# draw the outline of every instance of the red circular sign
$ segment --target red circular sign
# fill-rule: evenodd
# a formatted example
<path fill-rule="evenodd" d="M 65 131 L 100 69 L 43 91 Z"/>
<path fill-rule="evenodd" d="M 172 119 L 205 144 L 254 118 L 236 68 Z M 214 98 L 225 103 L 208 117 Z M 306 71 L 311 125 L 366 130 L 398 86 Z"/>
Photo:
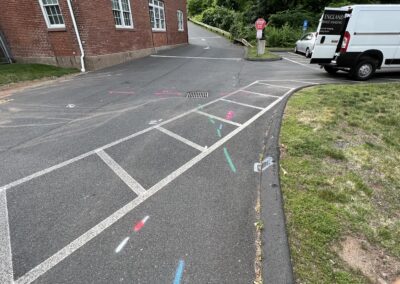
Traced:
<path fill-rule="evenodd" d="M 267 23 L 266 22 L 263 18 L 260 18 L 256 20 L 255 25 L 256 29 L 259 30 L 263 30 L 265 27 Z"/>

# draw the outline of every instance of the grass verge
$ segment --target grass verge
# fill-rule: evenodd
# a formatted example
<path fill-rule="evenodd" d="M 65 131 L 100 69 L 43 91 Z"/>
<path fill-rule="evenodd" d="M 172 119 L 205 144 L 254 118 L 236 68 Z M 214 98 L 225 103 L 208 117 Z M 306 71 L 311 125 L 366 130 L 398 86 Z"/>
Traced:
<path fill-rule="evenodd" d="M 48 65 L 36 64 L 5 64 L 0 66 L 0 86 L 12 83 L 39 79 L 51 77 L 58 77 L 69 74 L 74 73 L 79 71 L 73 68 L 62 68 Z"/>
<path fill-rule="evenodd" d="M 291 98 L 285 111 L 280 140 L 281 146 L 281 182 L 284 198 L 290 244 L 295 273 L 298 283 L 392 283 L 400 274 L 400 104 L 400 84 L 367 84 L 361 85 L 320 86 L 302 90 Z"/>
<path fill-rule="evenodd" d="M 272 53 L 267 49 L 266 49 L 264 54 L 262 55 L 258 55 L 257 52 L 257 47 L 255 46 L 253 47 L 247 47 L 247 54 L 246 58 L 249 59 L 255 59 L 255 60 L 259 59 L 263 60 L 264 59 L 272 59 L 272 60 L 276 59 L 277 60 L 281 58 L 277 55 Z"/>

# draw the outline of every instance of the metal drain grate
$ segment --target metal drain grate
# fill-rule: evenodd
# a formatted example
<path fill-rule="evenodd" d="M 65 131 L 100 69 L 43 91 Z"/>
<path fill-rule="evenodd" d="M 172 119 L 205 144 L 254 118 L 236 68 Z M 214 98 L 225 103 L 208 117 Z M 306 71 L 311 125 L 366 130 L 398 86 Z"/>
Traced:
<path fill-rule="evenodd" d="M 186 93 L 185 97 L 188 98 L 196 98 L 194 99 L 201 98 L 207 98 L 209 97 L 209 93 L 206 91 L 190 91 Z"/>

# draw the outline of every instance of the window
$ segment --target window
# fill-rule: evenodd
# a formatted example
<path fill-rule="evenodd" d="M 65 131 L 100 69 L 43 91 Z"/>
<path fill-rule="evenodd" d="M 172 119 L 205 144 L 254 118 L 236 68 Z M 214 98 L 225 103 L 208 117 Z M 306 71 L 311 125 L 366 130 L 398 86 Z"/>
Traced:
<path fill-rule="evenodd" d="M 129 0 L 111 0 L 112 4 L 112 10 L 116 27 L 123 28 L 133 28 L 131 9 Z"/>
<path fill-rule="evenodd" d="M 182 11 L 178 10 L 177 13 L 178 27 L 178 31 L 183 31 L 184 29 L 183 13 Z"/>
<path fill-rule="evenodd" d="M 65 28 L 64 20 L 59 6 L 58 0 L 39 0 L 40 5 L 45 18 L 46 23 L 49 29 L 50 28 Z"/>
<path fill-rule="evenodd" d="M 164 4 L 162 1 L 154 0 L 149 0 L 149 8 L 152 30 L 159 31 L 166 31 L 165 22 Z"/>

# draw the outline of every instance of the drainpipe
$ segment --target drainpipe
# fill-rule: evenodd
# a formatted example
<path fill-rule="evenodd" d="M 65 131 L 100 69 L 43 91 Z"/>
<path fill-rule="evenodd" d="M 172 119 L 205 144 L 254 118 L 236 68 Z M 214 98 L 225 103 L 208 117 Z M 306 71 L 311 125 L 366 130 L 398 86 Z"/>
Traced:
<path fill-rule="evenodd" d="M 79 32 L 77 27 L 75 18 L 72 7 L 71 0 L 67 0 L 69 9 L 73 24 L 76 35 L 80 50 L 81 56 L 81 72 L 85 72 L 86 70 L 85 71 L 84 55 L 85 57 L 84 51 L 80 37 Z"/>

